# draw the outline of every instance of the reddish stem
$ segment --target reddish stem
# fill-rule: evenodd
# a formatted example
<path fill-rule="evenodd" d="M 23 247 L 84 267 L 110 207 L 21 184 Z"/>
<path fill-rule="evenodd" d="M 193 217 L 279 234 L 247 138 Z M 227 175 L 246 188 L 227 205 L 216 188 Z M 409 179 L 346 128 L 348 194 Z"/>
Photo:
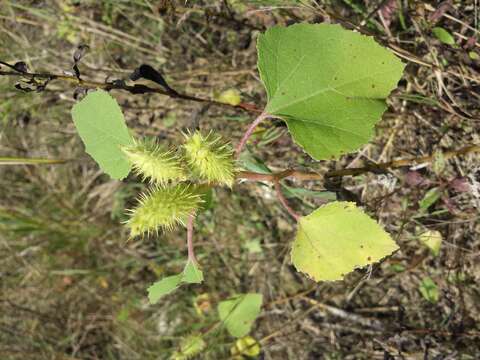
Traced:
<path fill-rule="evenodd" d="M 298 214 L 289 206 L 287 201 L 283 195 L 281 188 L 280 182 L 276 181 L 275 180 L 274 185 L 277 197 L 283 206 L 292 217 L 298 222 L 300 218 L 300 215 Z"/>
<path fill-rule="evenodd" d="M 256 127 L 265 119 L 271 115 L 268 114 L 263 112 L 251 123 L 247 130 L 244 134 L 237 147 L 235 151 L 235 158 L 238 158 L 246 143 Z"/>
<path fill-rule="evenodd" d="M 188 260 L 194 262 L 192 263 L 197 263 L 194 251 L 193 240 L 193 226 L 195 217 L 195 213 L 191 213 L 188 218 L 187 225 L 187 244 L 188 256 Z"/>

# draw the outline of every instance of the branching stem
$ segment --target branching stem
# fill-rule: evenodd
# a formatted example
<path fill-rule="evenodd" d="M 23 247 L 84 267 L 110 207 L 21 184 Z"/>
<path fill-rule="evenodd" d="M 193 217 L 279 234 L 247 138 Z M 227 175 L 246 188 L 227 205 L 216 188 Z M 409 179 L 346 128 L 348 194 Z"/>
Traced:
<path fill-rule="evenodd" d="M 237 180 L 276 182 L 286 178 L 292 178 L 301 181 L 314 180 L 321 180 L 327 178 L 346 176 L 355 176 L 370 172 L 380 174 L 385 173 L 389 170 L 405 167 L 410 167 L 421 164 L 430 163 L 435 159 L 434 155 L 423 156 L 424 157 L 395 160 L 377 164 L 373 163 L 369 163 L 363 167 L 351 168 L 330 171 L 324 174 L 312 172 L 304 172 L 292 169 L 287 169 L 280 172 L 268 174 L 258 173 L 246 171 L 242 171 L 237 174 Z M 480 152 L 480 145 L 471 145 L 456 150 L 444 151 L 443 156 L 445 160 L 458 156 L 476 152 Z"/>

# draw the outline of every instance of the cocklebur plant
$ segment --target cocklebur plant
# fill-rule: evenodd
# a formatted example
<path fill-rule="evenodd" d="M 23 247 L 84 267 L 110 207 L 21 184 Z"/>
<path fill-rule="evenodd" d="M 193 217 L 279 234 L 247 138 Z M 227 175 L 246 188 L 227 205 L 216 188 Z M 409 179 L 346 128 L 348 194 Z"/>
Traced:
<path fill-rule="evenodd" d="M 226 142 L 222 140 L 221 136 L 210 131 L 205 137 L 198 130 L 192 134 L 185 134 L 186 141 L 184 145 L 185 153 L 190 168 L 200 177 L 214 183 L 224 184 L 230 187 L 233 185 L 234 177 L 233 151 L 230 145 Z"/>
<path fill-rule="evenodd" d="M 200 192 L 196 189 L 194 185 L 187 183 L 182 183 L 174 185 L 168 186 L 157 185 L 140 195 L 137 207 L 129 210 L 130 214 L 130 218 L 126 223 L 130 230 L 131 238 L 145 233 L 149 234 L 154 231 L 158 236 L 159 229 L 168 230 L 172 230 L 177 224 L 181 224 L 185 226 L 190 215 L 195 213 L 203 201 Z"/>
<path fill-rule="evenodd" d="M 267 102 L 263 109 L 247 104 L 231 105 L 235 108 L 258 113 L 236 147 L 235 154 L 218 133 L 206 131 L 186 133 L 184 143 L 168 149 L 161 144 L 132 138 L 120 108 L 108 90 L 117 89 L 135 94 L 158 93 L 177 99 L 191 100 L 219 105 L 226 105 L 217 101 L 184 94 L 170 87 L 159 73 L 150 66 L 142 65 L 131 81 L 141 78 L 155 82 L 160 88 L 155 89 L 142 85 L 128 85 L 123 81 L 103 83 L 82 83 L 75 58 L 77 78 L 68 78 L 80 84 L 98 84 L 98 90 L 89 93 L 73 107 L 72 114 L 75 125 L 87 151 L 106 173 L 114 179 L 123 180 L 132 170 L 151 186 L 139 199 L 126 224 L 132 237 L 169 230 L 177 225 L 186 225 L 188 258 L 182 273 L 165 278 L 154 284 L 148 289 L 149 301 L 153 303 L 183 284 L 200 283 L 203 279 L 193 248 L 193 223 L 205 200 L 208 190 L 217 186 L 232 187 L 237 180 L 268 181 L 273 184 L 279 201 L 297 222 L 297 233 L 292 245 L 291 259 L 294 266 L 315 281 L 342 280 L 345 275 L 358 268 L 373 264 L 396 251 L 398 247 L 384 229 L 353 203 L 334 201 L 322 206 L 306 216 L 299 215 L 289 206 L 282 193 L 281 181 L 289 177 L 296 177 L 300 180 L 323 180 L 316 173 L 303 173 L 290 169 L 277 173 L 253 173 L 241 168 L 241 163 L 236 163 L 257 125 L 271 118 L 281 119 L 285 122 L 293 139 L 309 156 L 318 161 L 336 159 L 342 155 L 355 151 L 370 140 L 374 132 L 374 127 L 387 107 L 385 100 L 396 86 L 404 70 L 404 65 L 392 52 L 376 43 L 373 38 L 329 24 L 297 24 L 286 27 L 276 26 L 259 35 L 257 43 L 258 65 L 261 80 L 266 90 Z M 246 295 L 241 298 L 250 300 L 238 309 L 245 309 L 251 318 L 261 310 L 261 298 Z M 51 80 L 65 78 L 56 75 L 32 74 L 2 62 L 23 78 Z M 250 327 L 237 331 L 227 328 L 233 336 L 245 336 Z M 234 313 L 238 307 L 219 306 L 221 315 L 225 318 L 225 308 Z M 228 303 L 242 300 L 234 296 Z"/>
<path fill-rule="evenodd" d="M 178 224 L 185 225 L 189 217 L 194 215 L 204 200 L 202 197 L 211 183 L 232 185 L 234 177 L 233 151 L 229 144 L 222 140 L 220 136 L 211 132 L 205 137 L 197 131 L 192 134 L 185 134 L 185 143 L 181 147 L 183 151 L 175 150 L 162 151 L 160 147 L 152 141 L 134 140 L 134 145 L 124 146 L 122 149 L 136 174 L 156 184 L 148 191 L 141 194 L 138 200 L 139 205 L 134 209 L 129 210 L 131 217 L 126 223 L 130 229 L 132 237 L 145 233 L 156 232 L 160 229 L 171 230 Z M 189 180 L 185 181 L 189 175 Z"/>
<path fill-rule="evenodd" d="M 179 155 L 175 150 L 165 150 L 153 139 L 135 140 L 133 145 L 124 146 L 122 149 L 132 166 L 134 172 L 138 175 L 142 176 L 143 180 L 148 180 L 152 183 L 164 184 L 171 180 L 187 180 L 186 172 Z"/>

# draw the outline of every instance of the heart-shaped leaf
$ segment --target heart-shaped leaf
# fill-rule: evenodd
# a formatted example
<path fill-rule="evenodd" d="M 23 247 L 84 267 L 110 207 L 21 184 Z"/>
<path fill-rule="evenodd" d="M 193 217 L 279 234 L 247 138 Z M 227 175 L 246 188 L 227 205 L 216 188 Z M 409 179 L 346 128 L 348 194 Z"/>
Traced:
<path fill-rule="evenodd" d="M 374 124 L 379 121 L 386 108 L 385 99 L 396 86 L 403 72 L 404 65 L 393 53 L 379 45 L 370 37 L 344 29 L 340 25 L 320 24 L 298 24 L 287 27 L 272 27 L 258 38 L 258 68 L 268 96 L 268 103 L 264 112 L 284 118 L 295 141 L 304 148 L 306 152 L 316 159 L 328 159 L 353 150 L 368 142 L 372 135 Z"/>
<path fill-rule="evenodd" d="M 297 270 L 305 273 L 316 281 L 326 281 L 341 280 L 345 275 L 358 268 L 377 262 L 399 248 L 385 231 L 372 219 L 351 202 L 333 202 L 319 208 L 307 216 L 300 218 L 296 238 L 293 244 L 292 253 L 292 261 Z"/>

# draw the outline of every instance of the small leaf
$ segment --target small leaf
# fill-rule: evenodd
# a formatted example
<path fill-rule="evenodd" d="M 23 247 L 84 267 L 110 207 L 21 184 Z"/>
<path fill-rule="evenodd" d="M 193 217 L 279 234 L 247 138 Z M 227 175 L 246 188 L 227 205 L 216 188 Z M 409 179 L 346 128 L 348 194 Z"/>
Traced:
<path fill-rule="evenodd" d="M 440 176 L 443 172 L 445 170 L 446 164 L 444 155 L 442 151 L 436 151 L 433 155 L 432 168 L 433 172 L 438 176 Z"/>
<path fill-rule="evenodd" d="M 227 300 L 220 302 L 218 306 L 219 318 L 223 321 L 226 328 L 231 335 L 235 337 L 242 337 L 248 334 L 257 316 L 259 315 L 262 303 L 262 294 L 250 293 L 248 294 L 237 295 Z"/>
<path fill-rule="evenodd" d="M 305 273 L 316 281 L 326 281 L 341 280 L 347 274 L 356 269 L 377 262 L 394 252 L 398 247 L 388 234 L 372 219 L 351 202 L 333 202 L 319 208 L 308 216 L 300 218 L 296 237 L 291 254 L 293 263 L 298 270 Z"/>
<path fill-rule="evenodd" d="M 434 281 L 429 277 L 425 277 L 422 281 L 420 285 L 419 290 L 423 297 L 428 301 L 432 303 L 437 303 L 439 299 L 439 293 L 438 288 Z"/>
<path fill-rule="evenodd" d="M 100 90 L 90 93 L 72 108 L 72 115 L 77 130 L 85 145 L 86 150 L 100 166 L 102 170 L 114 179 L 122 179 L 127 176 L 130 171 L 130 164 L 121 150 L 122 146 L 133 145 L 133 140 L 128 131 L 123 114 L 115 99 L 110 96 L 106 91 Z"/>
<path fill-rule="evenodd" d="M 285 185 L 282 185 L 282 187 L 285 191 L 285 195 L 287 198 L 298 197 L 296 198 L 308 197 L 312 197 L 317 198 L 328 201 L 332 201 L 337 199 L 336 193 L 328 191 L 319 191 L 311 190 L 304 188 L 296 188 Z"/>
<path fill-rule="evenodd" d="M 440 251 L 442 240 L 442 235 L 439 231 L 433 230 L 428 230 L 420 235 L 419 239 L 421 243 L 422 243 L 427 247 L 428 247 L 434 256 L 438 256 L 438 255 Z"/>
<path fill-rule="evenodd" d="M 250 254 L 251 253 L 262 253 L 262 248 L 259 240 L 257 239 L 253 239 L 255 240 L 250 240 L 245 243 L 244 246 Z"/>
<path fill-rule="evenodd" d="M 427 211 L 427 209 L 435 203 L 440 198 L 442 193 L 440 189 L 438 187 L 434 187 L 434 188 L 429 189 L 424 196 L 419 202 L 419 206 L 421 211 Z"/>
<path fill-rule="evenodd" d="M 234 346 L 229 350 L 233 356 L 245 355 L 249 357 L 255 357 L 259 355 L 261 350 L 260 345 L 252 336 L 246 336 L 241 338 L 236 341 Z"/>
<path fill-rule="evenodd" d="M 152 81 L 164 88 L 166 92 L 174 96 L 179 95 L 174 89 L 169 86 L 162 74 L 151 66 L 147 64 L 144 64 L 139 67 L 135 69 L 133 73 L 129 76 L 132 81 L 136 81 L 142 78 Z"/>
<path fill-rule="evenodd" d="M 469 58 L 472 60 L 478 60 L 480 59 L 480 55 L 477 52 L 471 51 L 469 53 L 468 51 Z"/>
<path fill-rule="evenodd" d="M 455 44 L 455 40 L 453 36 L 448 31 L 441 27 L 436 27 L 432 29 L 432 31 L 436 38 L 442 42 L 443 43 L 449 45 L 453 45 Z"/>
<path fill-rule="evenodd" d="M 288 27 L 275 26 L 259 36 L 257 45 L 258 51 L 258 68 L 268 96 L 268 101 L 265 111 L 270 114 L 278 116 L 285 120 L 294 139 L 309 155 L 318 160 L 331 158 L 357 149 L 372 137 L 375 123 L 379 121 L 386 108 L 385 99 L 396 86 L 403 72 L 404 65 L 393 53 L 376 43 L 373 38 L 345 29 L 338 25 L 322 24 L 296 24 Z"/>
<path fill-rule="evenodd" d="M 173 360 L 183 360 L 190 359 L 203 351 L 207 345 L 201 335 L 192 334 L 182 340 L 179 345 L 179 350 L 174 353 L 171 358 Z"/>
<path fill-rule="evenodd" d="M 188 261 L 188 262 L 184 269 L 182 281 L 186 283 L 201 283 L 203 280 L 203 273 L 197 266 L 194 262 L 190 261 Z"/>
<path fill-rule="evenodd" d="M 392 271 L 399 273 L 404 271 L 407 269 L 401 264 L 392 264 L 390 268 L 391 268 Z"/>
<path fill-rule="evenodd" d="M 155 283 L 147 289 L 148 293 L 148 296 L 150 304 L 156 304 L 160 298 L 168 294 L 177 289 L 181 282 L 184 274 L 178 274 L 171 276 L 167 277 Z"/>
<path fill-rule="evenodd" d="M 28 67 L 26 63 L 22 61 L 18 61 L 20 62 L 16 62 L 13 66 L 15 70 L 19 72 L 24 73 L 28 72 Z"/>
<path fill-rule="evenodd" d="M 225 91 L 224 91 L 217 96 L 216 99 L 217 101 L 235 106 L 241 103 L 241 99 L 240 94 L 237 89 L 229 89 Z"/>

